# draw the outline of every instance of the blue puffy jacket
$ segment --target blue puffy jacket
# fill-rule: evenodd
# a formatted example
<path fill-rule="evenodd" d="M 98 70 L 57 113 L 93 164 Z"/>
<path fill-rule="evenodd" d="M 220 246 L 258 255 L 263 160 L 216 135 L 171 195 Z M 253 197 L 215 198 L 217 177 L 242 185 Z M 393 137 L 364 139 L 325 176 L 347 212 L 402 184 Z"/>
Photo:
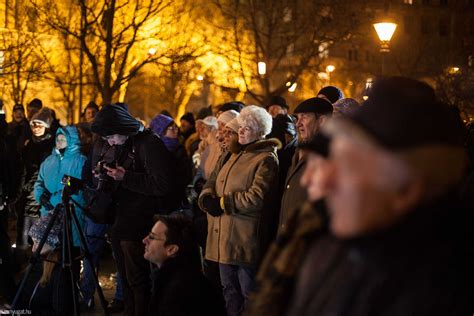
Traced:
<path fill-rule="evenodd" d="M 46 158 L 40 167 L 38 178 L 34 186 L 34 193 L 35 199 L 39 202 L 42 195 L 46 190 L 51 194 L 50 203 L 54 206 L 62 202 L 61 196 L 63 188 L 62 179 L 64 175 L 68 175 L 80 179 L 82 178 L 82 169 L 87 157 L 80 153 L 80 142 L 77 128 L 73 126 L 67 126 L 57 129 L 56 137 L 60 134 L 65 135 L 67 142 L 67 147 L 63 153 L 54 148 L 51 155 Z M 85 206 L 85 201 L 81 190 L 79 193 L 71 196 L 72 199 L 82 206 Z M 80 239 L 77 230 L 73 224 L 73 236 L 74 246 L 80 246 Z M 79 220 L 80 225 L 83 226 L 84 222 L 84 216 L 82 210 L 76 207 L 76 214 Z M 42 206 L 40 210 L 41 216 L 45 216 L 48 211 Z"/>

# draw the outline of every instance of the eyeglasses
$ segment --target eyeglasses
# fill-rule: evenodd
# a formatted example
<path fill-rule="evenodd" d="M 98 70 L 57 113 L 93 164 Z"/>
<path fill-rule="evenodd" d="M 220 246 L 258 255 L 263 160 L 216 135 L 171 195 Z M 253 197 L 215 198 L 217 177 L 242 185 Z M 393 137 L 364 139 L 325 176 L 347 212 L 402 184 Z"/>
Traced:
<path fill-rule="evenodd" d="M 147 236 L 148 239 L 152 240 L 161 241 L 165 242 L 167 240 L 165 239 L 154 237 L 152 232 L 150 232 Z"/>
<path fill-rule="evenodd" d="M 166 129 L 168 130 L 178 130 L 178 127 L 176 126 L 171 126 Z"/>

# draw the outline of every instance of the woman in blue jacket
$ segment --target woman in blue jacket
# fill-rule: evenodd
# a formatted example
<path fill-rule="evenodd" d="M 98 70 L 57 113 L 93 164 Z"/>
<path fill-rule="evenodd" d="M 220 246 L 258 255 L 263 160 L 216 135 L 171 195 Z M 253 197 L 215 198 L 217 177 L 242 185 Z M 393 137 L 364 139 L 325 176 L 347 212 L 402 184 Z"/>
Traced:
<path fill-rule="evenodd" d="M 40 167 L 38 178 L 34 186 L 34 192 L 35 198 L 41 205 L 40 214 L 45 217 L 49 211 L 62 202 L 61 198 L 63 187 L 62 180 L 65 175 L 68 175 L 78 179 L 82 178 L 82 169 L 87 157 L 80 153 L 80 142 L 77 128 L 73 126 L 60 127 L 56 134 L 56 145 L 51 155 L 47 157 Z M 85 201 L 83 197 L 83 192 L 80 191 L 70 197 L 81 206 L 85 206 Z M 73 244 L 76 248 L 80 246 L 80 240 L 78 231 L 73 223 Z M 84 216 L 82 210 L 76 206 L 76 212 L 81 228 L 84 223 Z"/>

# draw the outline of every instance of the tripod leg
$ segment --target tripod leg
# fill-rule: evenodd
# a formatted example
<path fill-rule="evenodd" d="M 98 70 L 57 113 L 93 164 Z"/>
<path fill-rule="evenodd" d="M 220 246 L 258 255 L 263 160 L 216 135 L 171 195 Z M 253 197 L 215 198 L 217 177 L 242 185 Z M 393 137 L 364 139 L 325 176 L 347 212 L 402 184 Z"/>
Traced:
<path fill-rule="evenodd" d="M 81 245 L 82 250 L 83 249 L 84 253 L 84 257 L 91 266 L 92 271 L 96 271 L 89 251 L 84 233 L 81 227 L 80 227 L 78 219 L 75 213 L 75 209 L 73 205 L 70 205 L 70 211 L 71 217 L 79 234 Z M 108 316 L 109 315 L 105 298 L 102 289 L 99 284 L 98 277 L 97 273 L 92 273 L 94 281 L 97 291 L 102 308 L 104 312 L 104 315 Z"/>
<path fill-rule="evenodd" d="M 68 269 L 69 271 L 71 282 L 71 289 L 74 312 L 74 315 L 79 315 L 78 293 L 76 287 L 76 280 L 73 269 L 74 259 L 72 252 L 73 243 L 71 219 L 70 215 L 70 211 L 71 205 L 65 204 L 66 210 L 63 220 L 63 264 L 63 268 Z"/>
<path fill-rule="evenodd" d="M 25 274 L 15 295 L 14 299 L 12 303 L 12 310 L 18 309 L 18 303 L 27 281 L 34 265 L 39 261 L 40 255 L 49 234 L 58 216 L 60 208 L 58 205 L 54 210 L 50 220 L 36 250 L 30 259 L 30 262 L 26 270 Z"/>

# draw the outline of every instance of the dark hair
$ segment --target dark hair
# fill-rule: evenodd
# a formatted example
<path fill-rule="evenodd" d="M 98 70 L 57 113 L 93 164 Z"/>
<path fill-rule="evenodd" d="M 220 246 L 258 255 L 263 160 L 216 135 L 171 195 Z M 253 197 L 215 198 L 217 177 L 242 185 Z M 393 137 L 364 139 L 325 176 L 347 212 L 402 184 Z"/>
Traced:
<path fill-rule="evenodd" d="M 174 244 L 179 247 L 178 256 L 194 256 L 198 250 L 198 246 L 195 240 L 192 224 L 191 220 L 183 215 L 179 214 L 170 216 L 160 215 L 155 216 L 156 223 L 159 221 L 166 225 L 167 228 L 166 233 L 166 238 L 165 245 L 170 245 Z"/>
<path fill-rule="evenodd" d="M 86 106 L 84 109 L 83 114 L 85 114 L 85 111 L 90 108 L 93 109 L 94 109 L 98 112 L 100 110 L 98 105 L 93 101 L 90 101 Z"/>

